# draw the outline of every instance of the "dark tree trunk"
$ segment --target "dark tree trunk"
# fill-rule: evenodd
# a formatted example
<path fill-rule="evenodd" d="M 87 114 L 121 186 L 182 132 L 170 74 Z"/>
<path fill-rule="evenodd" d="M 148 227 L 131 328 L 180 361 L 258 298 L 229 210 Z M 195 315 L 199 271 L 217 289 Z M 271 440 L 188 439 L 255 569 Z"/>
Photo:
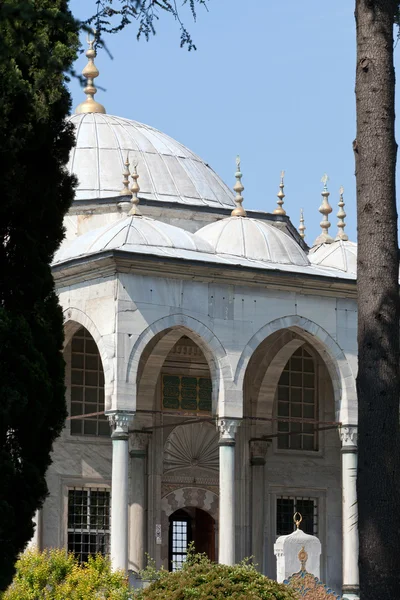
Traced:
<path fill-rule="evenodd" d="M 397 147 L 394 132 L 394 95 L 395 81 L 393 59 L 393 30 L 394 16 L 398 3 L 391 0 L 356 0 L 357 50 L 356 88 L 357 136 L 354 146 L 356 166 L 358 234 L 358 348 L 359 368 L 357 380 L 359 415 L 359 460 L 357 481 L 360 543 L 360 582 L 361 600 L 400 600 L 400 512 L 399 353 L 399 297 L 398 280 L 399 274 L 395 172 Z"/>

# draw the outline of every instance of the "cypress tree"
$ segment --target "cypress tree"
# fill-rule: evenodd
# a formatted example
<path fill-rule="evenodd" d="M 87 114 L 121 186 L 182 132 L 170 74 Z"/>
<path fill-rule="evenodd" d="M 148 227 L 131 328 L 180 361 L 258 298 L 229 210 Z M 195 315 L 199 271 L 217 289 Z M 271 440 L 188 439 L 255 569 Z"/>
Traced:
<path fill-rule="evenodd" d="M 0 6 L 0 297 L 0 588 L 5 589 L 12 579 L 16 558 L 33 534 L 32 518 L 45 499 L 47 492 L 45 474 L 51 460 L 52 443 L 61 431 L 66 417 L 64 378 L 62 313 L 55 294 L 50 262 L 63 237 L 63 218 L 73 200 L 75 181 L 65 168 L 74 139 L 72 127 L 65 121 L 70 109 L 70 96 L 65 86 L 67 71 L 71 70 L 78 45 L 78 24 L 69 12 L 67 0 L 3 0 Z"/>

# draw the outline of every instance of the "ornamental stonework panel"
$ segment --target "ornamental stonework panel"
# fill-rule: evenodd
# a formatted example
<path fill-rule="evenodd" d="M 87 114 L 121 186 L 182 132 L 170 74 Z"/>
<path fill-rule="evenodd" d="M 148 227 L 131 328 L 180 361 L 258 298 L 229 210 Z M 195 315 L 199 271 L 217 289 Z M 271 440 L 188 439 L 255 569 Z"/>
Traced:
<path fill-rule="evenodd" d="M 301 566 L 300 571 L 292 575 L 287 579 L 283 583 L 291 587 L 302 600 L 342 600 L 341 596 L 337 594 L 316 577 L 312 574 L 306 571 L 307 553 L 303 547 L 298 555 Z"/>

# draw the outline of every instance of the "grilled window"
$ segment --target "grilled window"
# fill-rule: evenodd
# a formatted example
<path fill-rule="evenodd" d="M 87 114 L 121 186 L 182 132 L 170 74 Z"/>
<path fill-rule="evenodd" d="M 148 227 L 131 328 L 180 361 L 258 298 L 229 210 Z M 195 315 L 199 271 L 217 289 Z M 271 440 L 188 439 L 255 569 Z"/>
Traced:
<path fill-rule="evenodd" d="M 210 378 L 200 377 L 194 377 L 170 375 L 162 375 L 162 405 L 165 410 L 178 410 L 198 412 L 210 412 L 212 401 L 212 384 Z"/>
<path fill-rule="evenodd" d="M 278 448 L 300 450 L 318 450 L 318 438 L 315 426 L 317 418 L 316 379 L 315 360 L 302 346 L 290 358 L 283 371 L 278 384 L 277 416 L 278 420 Z"/>
<path fill-rule="evenodd" d="M 169 542 L 170 570 L 175 571 L 180 570 L 186 560 L 187 554 L 187 547 L 191 540 L 191 530 L 189 517 L 184 516 L 183 511 L 177 511 L 177 515 L 170 518 L 170 538 Z"/>
<path fill-rule="evenodd" d="M 86 562 L 89 556 L 99 553 L 105 555 L 109 553 L 110 530 L 110 490 L 87 488 L 79 489 L 75 488 L 68 491 L 68 550 L 74 553 L 78 558 L 80 562 Z"/>
<path fill-rule="evenodd" d="M 104 375 L 100 355 L 96 344 L 92 337 L 85 328 L 81 328 L 72 338 L 71 351 L 71 408 L 70 413 L 71 417 L 83 415 L 82 418 L 70 419 L 70 435 L 81 435 L 110 436 L 110 430 L 106 415 L 97 413 L 104 411 Z"/>
<path fill-rule="evenodd" d="M 317 499 L 306 497 L 279 496 L 276 502 L 276 533 L 278 536 L 283 535 L 287 535 L 293 532 L 295 528 L 293 517 L 296 512 L 300 513 L 302 517 L 302 521 L 300 527 L 306 534 L 314 535 L 318 535 L 318 506 Z"/>

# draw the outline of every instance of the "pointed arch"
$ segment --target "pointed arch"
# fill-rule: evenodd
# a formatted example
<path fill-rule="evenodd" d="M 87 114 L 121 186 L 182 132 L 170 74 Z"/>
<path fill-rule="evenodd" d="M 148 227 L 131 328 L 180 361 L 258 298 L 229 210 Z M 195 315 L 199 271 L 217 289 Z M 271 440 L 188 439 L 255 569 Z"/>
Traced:
<path fill-rule="evenodd" d="M 213 412 L 224 401 L 225 383 L 232 380 L 232 369 L 225 350 L 220 341 L 210 329 L 200 321 L 183 314 L 174 314 L 157 320 L 147 327 L 138 337 L 130 353 L 126 373 L 126 382 L 137 388 L 140 379 L 142 387 L 141 393 L 147 394 L 151 397 L 155 384 L 155 380 L 167 355 L 181 336 L 186 335 L 194 341 L 202 351 L 207 361 L 212 381 Z M 149 346 L 152 352 L 148 354 L 153 356 L 152 368 L 145 373 L 146 369 L 142 362 L 147 361 L 146 352 Z M 144 373 L 148 384 L 143 379 Z M 144 385 L 150 389 L 143 389 Z"/>
<path fill-rule="evenodd" d="M 69 307 L 63 311 L 64 317 L 64 348 L 69 344 L 73 336 L 80 327 L 84 327 L 89 332 L 96 344 L 100 354 L 104 373 L 105 387 L 105 392 L 106 398 L 110 396 L 112 392 L 114 377 L 113 363 L 107 351 L 102 337 L 96 326 L 89 316 L 80 309 L 73 307 Z"/>
<path fill-rule="evenodd" d="M 349 422 L 354 423 L 354 409 L 357 405 L 356 383 L 352 370 L 342 349 L 329 333 L 316 323 L 298 315 L 290 315 L 275 320 L 262 327 L 250 340 L 244 349 L 238 362 L 235 374 L 235 384 L 239 389 L 243 389 L 244 377 L 251 358 L 259 345 L 271 335 L 280 330 L 291 330 L 297 333 L 313 347 L 317 350 L 326 365 L 331 378 L 334 394 L 336 419 L 344 423 Z"/>

